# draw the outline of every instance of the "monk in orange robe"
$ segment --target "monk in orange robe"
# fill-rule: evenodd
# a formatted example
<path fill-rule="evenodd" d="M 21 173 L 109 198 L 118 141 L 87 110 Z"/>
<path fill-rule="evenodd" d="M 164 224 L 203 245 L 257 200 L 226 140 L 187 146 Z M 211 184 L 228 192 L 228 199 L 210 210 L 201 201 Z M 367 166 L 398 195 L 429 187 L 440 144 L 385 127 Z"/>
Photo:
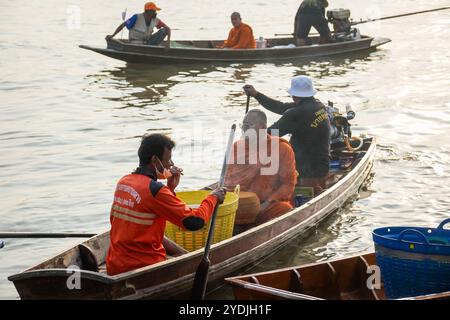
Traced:
<path fill-rule="evenodd" d="M 243 49 L 252 49 L 256 48 L 256 44 L 252 28 L 248 25 L 242 22 L 241 16 L 238 12 L 234 12 L 231 16 L 231 22 L 234 27 L 230 30 L 228 38 L 220 48 Z"/>
<path fill-rule="evenodd" d="M 261 210 L 256 219 L 256 224 L 260 224 L 282 215 L 292 209 L 293 207 L 291 202 L 298 175 L 296 169 L 294 152 L 289 142 L 281 138 L 267 134 L 267 117 L 261 110 L 253 109 L 248 112 L 244 119 L 242 126 L 245 137 L 234 144 L 232 157 L 227 169 L 227 173 L 225 183 L 227 187 L 233 189 L 238 183 L 240 186 L 240 190 L 253 192 L 257 194 L 261 203 Z M 253 135 L 247 134 L 250 131 L 257 132 Z M 267 144 L 267 148 L 261 147 Z M 256 138 L 258 143 L 254 143 Z"/>

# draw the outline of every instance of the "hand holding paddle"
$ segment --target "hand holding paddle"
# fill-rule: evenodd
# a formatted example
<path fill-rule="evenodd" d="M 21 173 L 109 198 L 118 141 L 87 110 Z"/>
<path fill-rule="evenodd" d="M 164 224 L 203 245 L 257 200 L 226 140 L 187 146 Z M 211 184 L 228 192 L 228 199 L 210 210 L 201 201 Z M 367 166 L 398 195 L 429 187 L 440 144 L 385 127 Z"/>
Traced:
<path fill-rule="evenodd" d="M 252 85 L 245 85 L 243 88 L 244 92 L 248 95 L 246 96 L 257 97 L 255 96 L 259 93 L 258 92 Z"/>
<path fill-rule="evenodd" d="M 214 195 L 218 200 L 218 204 L 222 204 L 224 201 L 227 191 L 228 190 L 224 187 L 221 187 L 217 188 L 211 192 L 211 195 Z"/>
<path fill-rule="evenodd" d="M 250 97 L 251 96 L 247 95 L 246 108 L 245 114 L 247 114 L 249 110 L 249 107 Z"/>

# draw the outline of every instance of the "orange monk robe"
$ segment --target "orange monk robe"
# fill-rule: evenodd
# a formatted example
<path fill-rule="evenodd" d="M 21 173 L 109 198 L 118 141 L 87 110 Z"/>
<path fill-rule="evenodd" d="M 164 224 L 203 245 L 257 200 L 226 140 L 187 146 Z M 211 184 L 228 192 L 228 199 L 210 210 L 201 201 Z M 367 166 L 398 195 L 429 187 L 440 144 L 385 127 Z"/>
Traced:
<path fill-rule="evenodd" d="M 257 219 L 257 223 L 262 223 L 272 219 L 281 215 L 293 208 L 291 201 L 297 181 L 297 175 L 295 163 L 295 156 L 291 145 L 285 140 L 278 137 L 267 135 L 267 156 L 273 163 L 275 157 L 279 161 L 278 172 L 272 175 L 261 175 L 261 168 L 266 167 L 270 167 L 271 163 L 266 165 L 262 165 L 259 158 L 259 153 L 255 156 L 257 164 L 250 164 L 249 144 L 242 140 L 237 141 L 233 146 L 233 163 L 228 165 L 227 173 L 225 182 L 226 186 L 232 188 L 239 183 L 241 191 L 248 191 L 256 193 L 262 203 L 266 201 L 273 201 L 267 208 L 259 213 Z M 279 143 L 279 155 L 272 155 L 271 148 L 272 143 Z M 246 150 L 244 154 L 238 154 L 238 150 L 242 150 Z M 245 148 L 241 147 L 245 144 Z"/>
<path fill-rule="evenodd" d="M 244 49 L 252 49 L 256 48 L 256 43 L 253 34 L 252 28 L 248 25 L 242 22 L 239 27 L 234 27 L 230 30 L 228 38 L 221 47 L 221 48 Z"/>

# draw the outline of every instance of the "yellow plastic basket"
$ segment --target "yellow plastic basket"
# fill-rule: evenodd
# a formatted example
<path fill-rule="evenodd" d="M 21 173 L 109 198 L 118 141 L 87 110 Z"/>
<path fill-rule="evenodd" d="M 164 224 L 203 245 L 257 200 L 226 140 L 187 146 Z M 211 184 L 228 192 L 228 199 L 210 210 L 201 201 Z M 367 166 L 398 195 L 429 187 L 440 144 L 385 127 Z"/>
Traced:
<path fill-rule="evenodd" d="M 239 185 L 234 192 L 227 192 L 224 203 L 219 206 L 216 219 L 213 239 L 212 243 L 216 243 L 229 238 L 232 237 L 234 226 L 235 218 L 238 206 L 239 194 Z M 193 251 L 205 246 L 207 239 L 210 222 L 200 230 L 196 231 L 187 231 L 169 222 L 166 223 L 165 235 L 169 238 L 189 251 Z M 199 191 L 177 192 L 177 197 L 184 201 L 187 205 L 200 205 L 204 198 L 212 191 L 204 190 Z"/>

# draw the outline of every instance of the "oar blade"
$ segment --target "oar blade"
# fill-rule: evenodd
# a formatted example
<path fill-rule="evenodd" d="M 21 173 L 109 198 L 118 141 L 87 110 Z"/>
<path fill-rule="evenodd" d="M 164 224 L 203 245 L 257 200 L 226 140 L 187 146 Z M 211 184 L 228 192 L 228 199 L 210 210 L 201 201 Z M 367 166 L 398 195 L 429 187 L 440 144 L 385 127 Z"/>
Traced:
<path fill-rule="evenodd" d="M 209 269 L 210 265 L 210 261 L 208 257 L 203 257 L 198 267 L 194 280 L 193 289 L 192 288 L 191 299 L 194 300 L 203 300 L 205 296 L 208 279 Z"/>

